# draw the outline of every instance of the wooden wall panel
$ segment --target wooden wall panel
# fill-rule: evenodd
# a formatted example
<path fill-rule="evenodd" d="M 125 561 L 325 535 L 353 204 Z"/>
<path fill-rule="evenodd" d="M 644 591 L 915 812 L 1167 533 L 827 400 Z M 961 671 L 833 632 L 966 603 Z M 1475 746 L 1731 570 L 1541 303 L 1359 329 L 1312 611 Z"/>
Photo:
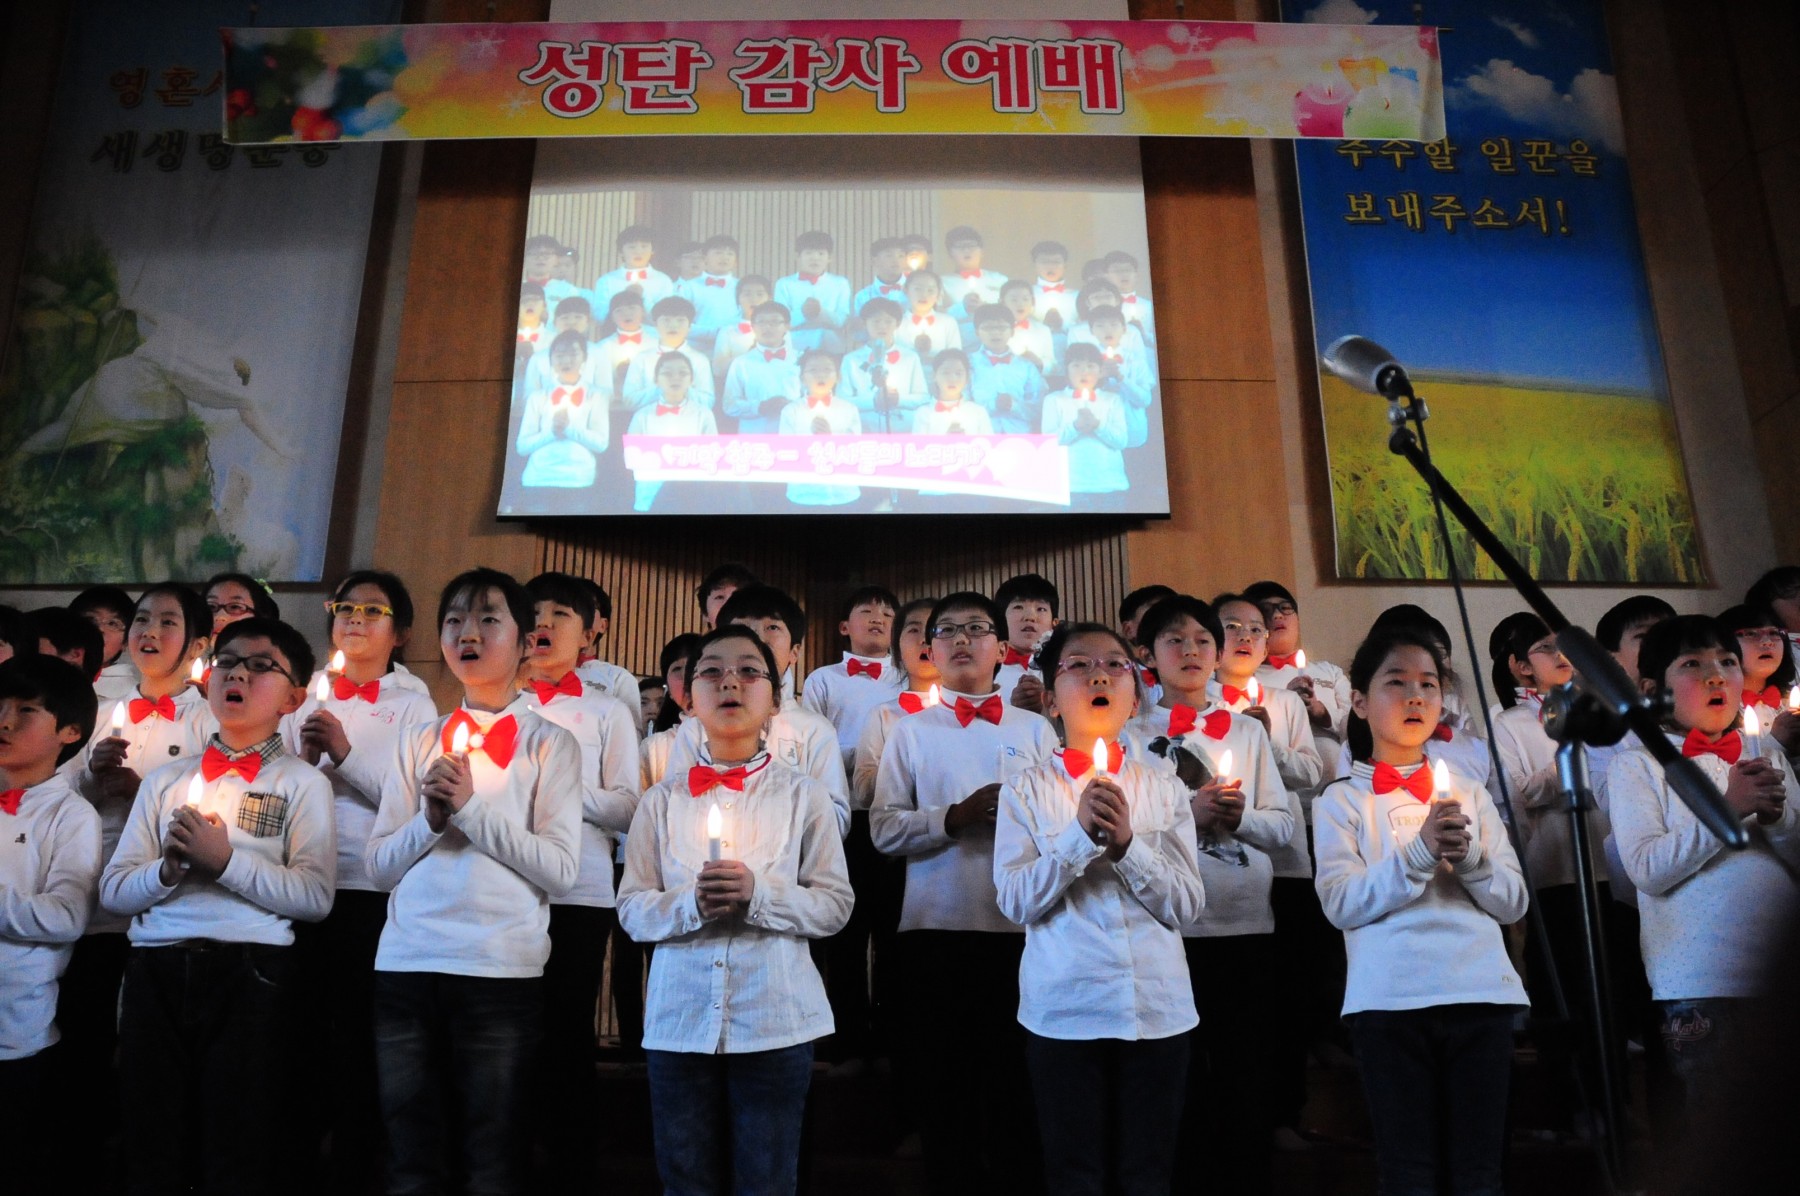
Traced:
<path fill-rule="evenodd" d="M 618 266 L 615 241 L 620 230 L 642 219 L 643 196 L 638 192 L 574 192 L 566 194 L 538 194 L 529 201 L 528 234 L 546 234 L 556 237 L 564 246 L 574 248 L 578 253 L 573 282 L 587 288 L 599 277 Z M 666 254 L 665 259 L 672 268 L 674 254 Z M 522 257 L 522 244 L 514 248 Z"/>

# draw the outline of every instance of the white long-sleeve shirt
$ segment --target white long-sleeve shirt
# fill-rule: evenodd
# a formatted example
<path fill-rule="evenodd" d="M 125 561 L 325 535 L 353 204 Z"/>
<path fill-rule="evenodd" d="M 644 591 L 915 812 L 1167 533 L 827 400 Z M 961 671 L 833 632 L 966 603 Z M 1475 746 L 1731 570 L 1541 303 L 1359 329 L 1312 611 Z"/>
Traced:
<path fill-rule="evenodd" d="M 224 822 L 232 851 L 228 864 L 215 881 L 180 878 L 170 887 L 160 880 L 164 841 L 175 809 L 186 802 L 202 761 L 197 757 L 173 762 L 144 777 L 118 848 L 101 876 L 100 899 L 106 910 L 132 918 L 127 935 L 136 946 L 166 946 L 192 939 L 284 946 L 293 944 L 292 921 L 321 921 L 331 908 L 335 886 L 336 845 L 331 786 L 319 770 L 286 752 L 277 734 L 257 747 L 264 759 L 253 783 L 232 772 L 204 784 L 197 809 Z"/>
<path fill-rule="evenodd" d="M 1184 936 L 1197 938 L 1272 933 L 1275 927 L 1270 895 L 1274 873 L 1270 853 L 1283 848 L 1295 834 L 1304 835 L 1279 777 L 1267 733 L 1259 722 L 1214 704 L 1195 712 L 1196 726 L 1191 732 L 1170 736 L 1173 710 L 1156 706 L 1128 723 L 1122 741 L 1129 757 L 1159 772 L 1175 775 L 1177 762 L 1168 749 L 1178 748 L 1199 756 L 1216 776 L 1228 750 L 1232 755 L 1230 775 L 1241 780 L 1246 803 L 1237 830 L 1196 831 L 1199 871 L 1206 888 L 1206 904 L 1193 922 L 1182 927 Z M 1228 720 L 1222 735 L 1211 735 L 1207 719 L 1219 712 Z M 1151 748 L 1158 739 L 1169 740 L 1162 755 Z"/>
<path fill-rule="evenodd" d="M 743 792 L 717 785 L 697 797 L 690 792 L 685 768 L 645 794 L 631 828 L 619 901 L 620 925 L 634 941 L 657 943 L 646 990 L 645 1049 L 720 1054 L 776 1050 L 831 1034 L 834 1024 L 822 981 L 812 961 L 808 940 L 832 935 L 846 924 L 854 901 L 831 797 L 813 778 L 771 761 L 765 753 L 750 762 Z M 696 881 L 709 856 L 707 813 L 716 802 L 724 819 L 721 858 L 741 861 L 754 875 L 752 897 L 744 914 L 707 921 L 699 915 Z"/>
<path fill-rule="evenodd" d="M 867 657 L 845 652 L 840 662 L 814 670 L 807 675 L 802 692 L 801 702 L 808 709 L 830 721 L 835 727 L 846 773 L 853 772 L 857 745 L 873 711 L 885 704 L 894 703 L 905 684 L 905 672 L 889 657 Z M 872 677 L 865 671 L 853 677 L 846 672 L 852 659 L 862 666 L 879 667 L 880 677 Z M 866 802 L 857 808 L 867 809 Z"/>
<path fill-rule="evenodd" d="M 1800 865 L 1800 787 L 1780 751 L 1768 753 L 1769 761 L 1782 769 L 1787 801 L 1779 822 L 1761 829 L 1747 850 L 1727 850 L 1667 786 L 1662 766 L 1640 745 L 1619 754 L 1610 764 L 1607 789 L 1613 829 L 1626 873 L 1639 890 L 1640 944 L 1654 1000 L 1751 997 L 1768 992 L 1765 977 L 1777 946 L 1784 943 L 1795 908 L 1794 889 L 1775 854 Z M 1693 760 L 1722 792 L 1731 770 L 1720 757 L 1702 754 Z"/>
<path fill-rule="evenodd" d="M 1432 859 L 1419 833 L 1430 807 L 1402 787 L 1378 796 L 1373 790 L 1371 764 L 1357 763 L 1351 776 L 1328 785 L 1315 804 L 1316 888 L 1327 918 L 1344 933 L 1349 963 L 1343 1014 L 1375 1009 L 1402 1010 L 1463 1003 L 1527 1005 L 1521 982 L 1507 955 L 1500 927 L 1524 916 L 1529 896 L 1517 860 L 1491 799 L 1481 787 L 1451 769 L 1451 789 L 1474 831 L 1467 859 L 1456 865 Z M 1427 764 L 1400 769 L 1404 777 Z"/>
<path fill-rule="evenodd" d="M 850 824 L 850 806 L 848 786 L 834 727 L 823 717 L 786 698 L 765 727 L 763 744 L 775 762 L 813 777 L 824 785 L 838 813 L 840 835 L 847 835 Z M 690 718 L 681 722 L 665 766 L 668 774 L 682 773 L 701 759 L 705 751 L 705 731 L 698 719 Z"/>
<path fill-rule="evenodd" d="M 1269 737 L 1271 749 L 1297 825 L 1307 823 L 1307 802 L 1303 795 L 1317 789 L 1324 777 L 1324 765 L 1315 746 L 1304 702 L 1292 691 L 1262 686 L 1260 703 L 1270 717 Z M 1284 845 L 1270 851 L 1275 876 L 1281 878 L 1312 878 L 1313 862 L 1308 853 L 1306 836 L 1302 830 Z M 1216 677 L 1209 687 L 1209 694 L 1217 698 L 1221 692 Z M 1248 709 L 1251 703 L 1241 699 L 1233 705 L 1235 710 Z"/>
<path fill-rule="evenodd" d="M 965 728 L 953 713 L 959 696 L 979 704 L 996 695 L 964 695 L 944 690 L 941 704 L 895 722 L 878 766 L 870 826 L 872 844 L 884 854 L 906 858 L 906 881 L 899 930 L 923 929 L 1017 933 L 1019 928 L 1000 913 L 993 878 L 994 841 L 992 829 L 977 823 L 953 837 L 945 827 L 946 811 L 976 790 L 1050 761 L 1059 743 L 1051 724 L 1040 715 L 1005 704 L 998 725 L 977 717 Z"/>
<path fill-rule="evenodd" d="M 404 729 L 436 719 L 437 711 L 429 697 L 398 683 L 391 673 L 379 679 L 379 694 L 373 704 L 355 696 L 342 700 L 328 694 L 323 708 L 338 718 L 351 745 L 342 765 L 334 764 L 328 755 L 322 755 L 317 765 L 332 787 L 337 849 L 336 886 L 339 890 L 377 891 L 366 872 L 365 855 L 379 805 L 383 770 L 393 764 L 395 748 Z M 300 708 L 281 721 L 283 739 L 289 753 L 300 754 L 300 727 L 321 705 L 315 697 L 319 672 L 308 685 L 308 697 Z"/>
<path fill-rule="evenodd" d="M 1199 1022 L 1179 928 L 1195 922 L 1206 900 L 1195 856 L 1193 820 L 1186 789 L 1173 775 L 1127 760 L 1115 777 L 1127 798 L 1132 837 L 1119 861 L 1101 859 L 1108 848 L 1093 841 L 1074 818 L 1086 777 L 1072 778 L 1059 758 L 1014 777 L 1002 790 L 995 836 L 994 877 L 1000 911 L 1027 931 L 1019 978 L 1021 1025 L 1038 1036 L 1064 1040 L 1159 1039 L 1187 1031 Z"/>
<path fill-rule="evenodd" d="M 588 685 L 597 686 L 609 696 L 625 706 L 640 737 L 645 732 L 637 677 L 624 667 L 595 657 L 579 664 L 574 671 Z"/>
<path fill-rule="evenodd" d="M 391 892 L 376 962 L 377 970 L 513 978 L 538 977 L 549 954 L 549 901 L 566 893 L 577 880 L 582 800 L 580 748 L 572 735 L 528 710 L 521 695 L 499 713 L 461 709 L 483 729 L 508 716 L 518 722 L 515 750 L 508 767 L 502 770 L 482 751 L 469 752 L 474 793 L 440 833 L 430 830 L 419 789 L 424 777 L 443 750 L 442 735 L 448 718 L 408 730 L 397 747 L 395 764 L 384 775 L 381 803 L 368 851 L 368 873 L 378 888 Z"/>
<path fill-rule="evenodd" d="M 546 705 L 529 686 L 521 694 L 528 710 L 572 733 L 581 752 L 581 794 L 580 859 L 575 884 L 554 904 L 614 908 L 614 840 L 628 832 L 641 791 L 637 731 L 627 708 L 598 687 L 585 682 L 582 696 L 554 694 Z"/>
<path fill-rule="evenodd" d="M 24 1058 L 47 1048 L 61 1039 L 54 1020 L 59 980 L 92 914 L 101 866 L 101 838 L 99 813 L 59 774 L 24 790 L 15 814 L 0 813 L 0 1061 Z"/>
<path fill-rule="evenodd" d="M 1557 745 L 1543 729 L 1540 720 L 1541 705 L 1535 701 L 1523 701 L 1502 711 L 1494 720 L 1494 744 L 1506 776 L 1516 817 L 1524 819 L 1520 829 L 1533 885 L 1539 889 L 1576 883 L 1576 869 L 1568 812 L 1563 801 L 1555 758 Z M 1611 829 L 1606 815 L 1597 808 L 1587 814 L 1590 839 L 1597 869 L 1605 865 L 1599 849 Z"/>
<path fill-rule="evenodd" d="M 896 721 L 923 708 L 926 694 L 910 691 L 904 691 L 869 713 L 856 746 L 851 776 L 851 800 L 854 809 L 867 812 L 873 803 L 878 767 L 892 728 Z M 914 708 L 910 709 L 902 703 L 909 703 Z"/>
<path fill-rule="evenodd" d="M 1312 681 L 1314 695 L 1328 713 L 1329 725 L 1326 729 L 1313 726 L 1308 712 L 1307 721 L 1319 759 L 1329 767 L 1336 759 L 1345 738 L 1347 721 L 1351 711 L 1351 691 L 1347 674 L 1336 665 L 1326 661 L 1309 659 L 1304 670 L 1292 664 L 1276 669 L 1266 661 L 1256 674 L 1258 681 L 1268 690 L 1285 690 L 1303 674 Z M 1323 776 L 1319 784 L 1301 793 L 1303 808 L 1310 824 L 1312 802 L 1323 785 L 1342 773 Z"/>

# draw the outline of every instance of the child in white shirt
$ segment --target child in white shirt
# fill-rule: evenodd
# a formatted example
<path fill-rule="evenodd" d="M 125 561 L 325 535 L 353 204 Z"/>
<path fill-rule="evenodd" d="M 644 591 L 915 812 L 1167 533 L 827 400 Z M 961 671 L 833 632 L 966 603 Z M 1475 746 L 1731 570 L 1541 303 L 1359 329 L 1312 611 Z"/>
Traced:
<path fill-rule="evenodd" d="M 800 368 L 801 354 L 789 344 L 789 311 L 779 303 L 770 302 L 759 305 L 750 316 L 754 339 L 749 349 L 732 360 L 722 394 L 722 413 L 736 420 L 737 432 L 745 434 L 775 434 L 782 411 L 801 395 Z"/>
<path fill-rule="evenodd" d="M 69 609 L 89 620 L 101 632 L 103 644 L 103 664 L 94 683 L 95 692 L 101 703 L 127 698 L 139 679 L 126 650 L 126 637 L 136 607 L 127 593 L 118 586 L 92 586 L 83 591 L 70 604 Z"/>
<path fill-rule="evenodd" d="M 1061 242 L 1047 240 L 1036 243 L 1029 252 L 1036 275 L 1033 285 L 1035 309 L 1054 333 L 1066 335 L 1077 319 L 1076 289 L 1067 278 L 1068 250 Z"/>
<path fill-rule="evenodd" d="M 653 310 L 656 304 L 674 293 L 674 280 L 651 264 L 654 253 L 654 231 L 646 225 L 632 225 L 620 231 L 615 241 L 620 266 L 597 278 L 594 288 L 595 303 L 609 307 L 614 295 L 627 289 L 636 290 L 642 295 L 644 306 Z"/>
<path fill-rule="evenodd" d="M 717 330 L 712 353 L 712 374 L 715 381 L 715 393 L 722 393 L 731 365 L 754 345 L 756 340 L 753 318 L 755 311 L 764 304 L 771 302 L 772 284 L 765 276 L 748 274 L 736 284 L 737 311 L 733 321 L 726 322 Z"/>
<path fill-rule="evenodd" d="M 904 294 L 907 309 L 898 326 L 898 340 L 910 344 L 923 360 L 930 361 L 946 348 L 960 349 L 964 342 L 957 319 L 938 310 L 943 293 L 940 277 L 930 270 L 919 270 L 907 277 Z"/>
<path fill-rule="evenodd" d="M 687 342 L 694 313 L 693 305 L 678 296 L 671 296 L 658 302 L 651 310 L 651 320 L 657 333 L 656 342 L 633 357 L 626 371 L 617 405 L 627 410 L 637 410 L 656 402 L 659 392 L 655 372 L 661 359 L 671 353 L 679 353 L 688 360 L 693 371 L 691 387 L 699 404 L 710 410 L 715 404 L 710 359 Z"/>
<path fill-rule="evenodd" d="M 1069 386 L 1044 398 L 1042 432 L 1067 448 L 1070 494 L 1091 495 L 1122 494 L 1130 489 L 1122 451 L 1129 445 L 1123 398 L 1099 388 L 1105 361 L 1100 350 L 1093 345 L 1072 345 L 1065 355 Z"/>
<path fill-rule="evenodd" d="M 995 591 L 994 601 L 1003 614 L 1002 632 L 1004 637 L 996 683 L 1010 704 L 1035 712 L 1042 712 L 1043 678 L 1033 662 L 1035 651 L 1048 637 L 1058 621 L 1060 599 L 1055 585 L 1040 574 L 1026 573 L 1007 578 Z"/>
<path fill-rule="evenodd" d="M 1126 318 L 1142 335 L 1147 344 L 1154 348 L 1157 341 L 1153 303 L 1148 295 L 1138 291 L 1139 271 L 1137 260 L 1134 256 L 1121 250 L 1115 250 L 1106 254 L 1103 260 L 1106 275 L 1121 294 L 1120 307 Z"/>
<path fill-rule="evenodd" d="M 786 1192 L 796 1187 L 803 1117 L 816 1040 L 832 1031 L 832 1016 L 809 946 L 843 926 L 853 901 L 830 797 L 816 781 L 773 760 L 761 745 L 763 729 L 776 708 L 778 665 L 768 646 L 750 628 L 726 625 L 702 638 L 688 672 L 696 718 L 707 731 L 707 754 L 645 794 L 632 825 L 620 898 L 621 925 L 637 941 L 654 942 L 644 1033 L 658 1170 L 667 1190 L 685 1192 Z"/>
<path fill-rule="evenodd" d="M 1043 370 L 1032 355 L 1022 353 L 1012 340 L 1014 326 L 1008 309 L 995 305 L 977 310 L 976 327 L 981 346 L 970 358 L 970 396 L 989 412 L 994 429 L 1001 433 L 1033 433 L 1038 430 L 1046 387 Z"/>
<path fill-rule="evenodd" d="M 590 578 L 582 578 L 583 585 L 592 593 L 595 613 L 589 640 L 583 647 L 575 671 L 584 682 L 597 687 L 615 700 L 626 706 L 641 737 L 648 720 L 641 706 L 642 688 L 637 677 L 628 670 L 603 658 L 601 643 L 609 631 L 612 612 L 611 598 L 605 589 Z"/>
<path fill-rule="evenodd" d="M 612 410 L 629 409 L 623 397 L 624 378 L 632 358 L 656 344 L 654 336 L 647 340 L 644 325 L 647 312 L 639 292 L 632 290 L 615 295 L 608 310 L 608 321 L 614 331 L 593 344 L 590 349 L 591 369 L 605 379 L 605 392 Z"/>
<path fill-rule="evenodd" d="M 735 237 L 718 233 L 702 243 L 702 273 L 687 282 L 681 293 L 694 305 L 696 312 L 692 333 L 698 348 L 711 352 L 720 329 L 736 321 L 739 245 Z"/>
<path fill-rule="evenodd" d="M 802 351 L 821 348 L 840 354 L 844 348 L 843 329 L 851 314 L 851 288 L 845 276 L 827 273 L 835 245 L 831 235 L 818 229 L 800 234 L 795 243 L 797 272 L 777 279 L 772 298 L 784 306 L 795 320 L 793 335 L 795 347 Z"/>
<path fill-rule="evenodd" d="M 693 392 L 694 368 L 691 359 L 681 353 L 664 353 L 656 363 L 653 378 L 658 391 L 658 400 L 635 410 L 627 429 L 627 435 L 674 436 L 718 435 L 718 429 L 709 401 Z M 650 511 L 666 483 L 653 479 L 634 481 L 634 512 Z"/>
<path fill-rule="evenodd" d="M 799 381 L 802 394 L 782 407 L 775 431 L 786 436 L 836 436 L 861 434 L 862 429 L 861 413 L 852 403 L 834 394 L 839 378 L 837 361 L 829 354 L 816 349 L 803 353 Z M 840 506 L 856 502 L 862 495 L 859 486 L 822 480 L 815 482 L 790 482 L 785 489 L 788 502 L 807 507 Z M 821 478 L 829 476 L 828 471 L 820 470 Z"/>
<path fill-rule="evenodd" d="M 947 285 L 942 289 L 951 301 L 951 313 L 964 322 L 969 322 L 980 307 L 998 302 L 1005 275 L 984 266 L 985 245 L 981 234 L 971 226 L 962 225 L 950 229 L 945 236 L 946 249 L 955 277 L 946 277 Z"/>
<path fill-rule="evenodd" d="M 917 352 L 895 340 L 901 313 L 900 306 L 891 300 L 878 298 L 867 301 L 859 313 L 869 337 L 868 342 L 845 357 L 840 367 L 839 394 L 854 404 L 863 414 L 865 423 L 871 432 L 899 434 L 910 430 L 911 413 L 927 401 L 923 369 Z"/>
<path fill-rule="evenodd" d="M 969 355 L 957 347 L 941 351 L 931 362 L 931 382 L 934 402 L 914 412 L 912 430 L 915 434 L 985 436 L 993 434 L 993 425 L 986 408 L 968 399 L 971 370 Z M 922 490 L 927 494 L 952 492 L 943 490 Z"/>
<path fill-rule="evenodd" d="M 525 458 L 519 484 L 525 487 L 585 488 L 594 485 L 598 456 L 607 450 L 610 434 L 605 397 L 590 393 L 582 380 L 587 372 L 587 341 L 584 333 L 569 331 L 557 334 L 549 350 L 555 385 L 547 391 L 535 393 L 528 400 L 515 446 L 518 453 Z"/>
<path fill-rule="evenodd" d="M 1062 375 L 1063 363 L 1057 335 L 1038 318 L 1036 310 L 1036 293 L 1032 283 L 1025 279 L 1010 279 L 1001 287 L 999 305 L 1007 311 L 1010 320 L 1004 344 L 1010 351 L 1034 364 L 1045 377 Z"/>

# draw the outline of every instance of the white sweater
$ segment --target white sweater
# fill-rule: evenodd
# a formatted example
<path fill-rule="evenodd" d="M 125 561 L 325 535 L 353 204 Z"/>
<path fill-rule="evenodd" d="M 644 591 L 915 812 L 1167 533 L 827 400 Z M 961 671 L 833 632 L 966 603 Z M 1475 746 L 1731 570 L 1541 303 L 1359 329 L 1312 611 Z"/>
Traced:
<path fill-rule="evenodd" d="M 1309 822 L 1310 799 L 1305 796 L 1316 791 L 1324 777 L 1324 764 L 1315 745 L 1304 703 L 1297 693 L 1263 686 L 1259 701 L 1270 717 L 1269 740 L 1280 778 L 1289 795 L 1289 805 L 1297 825 Z M 1308 851 L 1306 835 L 1302 832 L 1270 851 L 1274 877 L 1306 879 L 1313 877 L 1313 862 Z M 1209 694 L 1217 700 L 1222 692 L 1216 677 L 1209 687 Z M 1232 707 L 1239 711 L 1249 708 L 1250 702 L 1241 700 Z"/>
<path fill-rule="evenodd" d="M 369 846 L 368 868 L 375 885 L 391 893 L 376 962 L 377 970 L 511 978 L 538 977 L 549 954 L 549 900 L 567 892 L 577 879 L 582 800 L 580 748 L 569 733 L 529 711 L 522 696 L 498 714 L 464 709 L 484 730 L 506 716 L 518 721 L 515 753 L 504 771 L 479 750 L 470 753 L 474 793 L 441 833 L 430 830 L 419 790 L 424 777 L 443 750 L 442 733 L 448 718 L 408 730 L 397 747 L 395 764 L 385 773 L 380 808 Z"/>
<path fill-rule="evenodd" d="M 0 814 L 0 1061 L 28 1057 L 54 1044 L 61 1036 L 53 1021 L 60 979 L 94 908 L 101 863 L 100 819 L 94 808 L 60 774 L 24 790 L 16 814 Z"/>
<path fill-rule="evenodd" d="M 1800 865 L 1800 789 L 1779 750 L 1767 755 L 1783 771 L 1786 805 L 1778 823 L 1758 829 L 1750 847 L 1742 851 L 1727 851 L 1667 785 L 1662 768 L 1642 745 L 1616 755 L 1609 769 L 1607 791 L 1614 830 L 1624 869 L 1639 891 L 1640 945 L 1654 1000 L 1747 997 L 1766 992 L 1763 978 L 1774 948 L 1785 943 L 1795 909 L 1795 891 L 1775 855 Z M 1722 792 L 1730 769 L 1719 757 L 1703 754 L 1694 761 Z"/>
<path fill-rule="evenodd" d="M 1418 833 L 1430 808 L 1402 788 L 1377 796 L 1369 763 L 1357 763 L 1350 777 L 1330 784 L 1315 802 L 1316 887 L 1327 919 L 1344 932 L 1349 965 L 1343 1014 L 1369 1010 L 1402 1010 L 1463 1003 L 1527 1005 L 1520 980 L 1507 955 L 1500 928 L 1523 917 L 1529 897 L 1511 845 L 1491 799 L 1481 787 L 1451 769 L 1451 789 L 1475 830 L 1469 856 L 1458 866 L 1432 859 Z"/>
<path fill-rule="evenodd" d="M 1512 799 L 1515 816 L 1524 820 L 1520 830 L 1533 885 L 1538 889 L 1576 883 L 1576 871 L 1569 816 L 1563 800 L 1555 757 L 1557 745 L 1543 729 L 1540 719 L 1541 704 L 1525 699 L 1494 717 L 1494 744 L 1504 769 Z M 1606 814 L 1597 808 L 1587 815 L 1592 857 L 1597 871 L 1605 867 L 1601 846 L 1611 830 Z"/>

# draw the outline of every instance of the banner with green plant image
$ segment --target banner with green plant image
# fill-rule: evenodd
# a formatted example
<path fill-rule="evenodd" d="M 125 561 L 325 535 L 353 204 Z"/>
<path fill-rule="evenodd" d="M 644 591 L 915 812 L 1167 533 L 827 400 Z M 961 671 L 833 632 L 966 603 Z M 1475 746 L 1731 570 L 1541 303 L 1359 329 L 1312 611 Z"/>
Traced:
<path fill-rule="evenodd" d="M 66 46 L 0 380 L 0 585 L 138 583 L 238 569 L 275 581 L 313 581 L 321 576 L 378 166 L 375 147 L 312 146 L 236 148 L 224 142 L 220 26 L 243 20 L 243 5 L 208 1 L 170 7 L 95 0 L 70 7 Z M 263 19 L 370 21 L 392 17 L 392 0 L 263 4 Z"/>
<path fill-rule="evenodd" d="M 1442 44 L 1448 138 L 1425 146 L 1373 138 L 1296 146 L 1317 347 L 1353 333 L 1379 342 L 1405 364 L 1433 414 L 1427 429 L 1435 463 L 1535 576 L 1545 581 L 1699 586 L 1706 578 L 1638 239 L 1606 34 L 1597 0 L 1511 0 L 1499 5 L 1468 0 L 1427 0 L 1422 9 L 1367 0 L 1303 0 L 1289 6 L 1290 20 L 1424 22 L 1452 28 Z M 1325 374 L 1321 390 L 1334 513 L 1337 577 L 1348 579 L 1445 579 L 1448 560 L 1424 484 L 1404 461 L 1388 452 L 1385 404 Z M 1493 562 L 1455 531 L 1456 556 L 1464 576 L 1498 580 Z"/>

